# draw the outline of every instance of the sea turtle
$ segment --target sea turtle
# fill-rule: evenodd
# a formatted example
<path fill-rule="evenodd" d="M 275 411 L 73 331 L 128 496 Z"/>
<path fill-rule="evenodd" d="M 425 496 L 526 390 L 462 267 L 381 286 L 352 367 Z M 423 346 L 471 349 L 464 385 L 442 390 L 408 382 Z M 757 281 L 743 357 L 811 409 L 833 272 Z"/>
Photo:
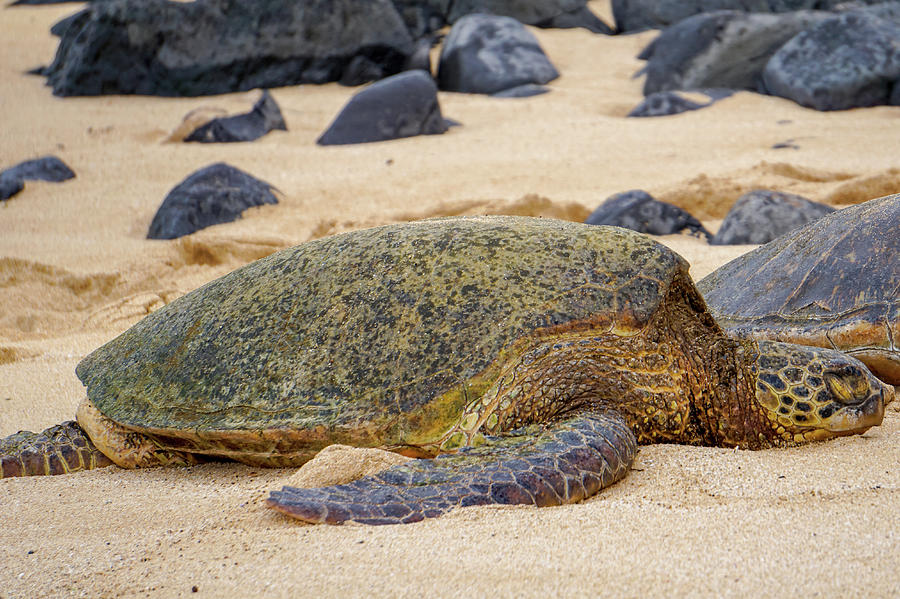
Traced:
<path fill-rule="evenodd" d="M 456 506 L 492 503 L 560 504 L 579 501 L 626 475 L 639 443 L 672 442 L 731 447 L 763 448 L 862 432 L 879 424 L 894 388 L 880 384 L 859 361 L 832 350 L 727 338 L 708 313 L 681 257 L 646 236 L 623 229 L 523 217 L 456 217 L 373 228 L 309 242 L 249 264 L 172 302 L 86 357 L 75 370 L 88 389 L 75 422 L 55 426 L 40 434 L 19 433 L 0 441 L 3 475 L 53 474 L 90 467 L 109 459 L 123 467 L 192 463 L 209 457 L 270 466 L 300 465 L 330 443 L 381 447 L 421 458 L 342 486 L 274 491 L 267 502 L 282 512 L 312 522 L 404 523 L 438 515 Z"/>
<path fill-rule="evenodd" d="M 891 195 L 834 212 L 778 238 L 724 265 L 697 283 L 717 321 L 733 336 L 774 340 L 839 349 L 863 361 L 876 376 L 893 385 L 900 384 L 900 242 L 900 195 Z"/>

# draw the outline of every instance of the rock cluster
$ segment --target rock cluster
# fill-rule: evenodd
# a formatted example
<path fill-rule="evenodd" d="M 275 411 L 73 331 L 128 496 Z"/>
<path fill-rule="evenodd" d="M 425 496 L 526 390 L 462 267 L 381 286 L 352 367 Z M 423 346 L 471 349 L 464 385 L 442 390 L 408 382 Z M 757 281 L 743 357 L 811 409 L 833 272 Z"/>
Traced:
<path fill-rule="evenodd" d="M 841 12 L 805 10 L 775 14 L 759 14 L 735 11 L 714 11 L 691 16 L 666 29 L 639 56 L 646 60 L 644 91 L 646 95 L 664 91 L 701 89 L 713 87 L 755 91 L 781 96 L 816 110 L 838 110 L 884 104 L 900 104 L 900 91 L 894 92 L 900 73 L 900 3 L 889 2 L 872 6 L 857 7 Z"/>

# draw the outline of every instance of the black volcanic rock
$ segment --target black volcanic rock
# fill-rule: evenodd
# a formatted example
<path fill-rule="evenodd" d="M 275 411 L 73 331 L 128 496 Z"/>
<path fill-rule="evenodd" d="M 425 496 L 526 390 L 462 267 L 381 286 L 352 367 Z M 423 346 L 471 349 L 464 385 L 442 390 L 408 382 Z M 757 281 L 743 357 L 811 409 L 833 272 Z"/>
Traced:
<path fill-rule="evenodd" d="M 544 84 L 557 78 L 559 74 L 542 50 L 536 38 L 518 21 L 509 17 L 474 14 L 462 18 L 452 27 L 444 42 L 440 57 L 437 76 L 438 86 L 443 90 L 470 93 L 490 94 L 527 84 Z"/>
<path fill-rule="evenodd" d="M 619 226 L 643 233 L 658 235 L 665 235 L 677 233 L 686 229 L 692 234 L 709 238 L 711 235 L 696 218 L 675 205 L 659 201 L 643 190 L 632 190 L 610 196 L 585 220 L 585 224 Z"/>
<path fill-rule="evenodd" d="M 174 239 L 213 225 L 234 221 L 249 207 L 277 203 L 270 184 L 255 178 L 240 170 L 223 163 L 216 163 L 195 172 L 169 192 L 152 220 L 147 235 L 147 239 Z"/>
<path fill-rule="evenodd" d="M 253 0 L 197 0 L 186 4 L 161 0 L 109 0 L 91 3 L 65 26 L 54 62 L 43 71 L 56 95 L 141 94 L 169 96 L 195 96 L 308 83 L 321 83 L 343 79 L 350 63 L 367 61 L 367 69 L 355 73 L 374 80 L 399 72 L 414 49 L 412 37 L 390 0 Z"/>
<path fill-rule="evenodd" d="M 766 190 L 755 190 L 740 197 L 729 211 L 716 234 L 710 240 L 711 245 L 759 244 L 766 243 L 785 233 L 834 211 L 833 207 L 811 201 L 798 195 Z"/>
<path fill-rule="evenodd" d="M 900 76 L 900 25 L 897 21 L 899 12 L 897 3 L 889 3 L 882 7 L 853 11 L 832 17 L 798 34 L 780 48 L 769 60 L 763 72 L 764 87 L 768 93 L 790 99 L 804 106 L 825 111 L 896 103 L 892 93 Z M 888 9 L 880 15 L 878 8 Z"/>
<path fill-rule="evenodd" d="M 287 127 L 277 103 L 268 91 L 264 90 L 260 98 L 249 113 L 227 117 L 214 119 L 194 130 L 183 141 L 188 142 L 217 143 L 228 142 L 243 142 L 252 141 L 259 138 L 273 130 L 280 130 L 287 131 Z"/>
<path fill-rule="evenodd" d="M 847 4 L 876 4 L 884 0 L 857 0 L 850 2 L 843 0 L 613 0 L 612 6 L 617 32 L 632 32 L 647 29 L 664 29 L 694 15 L 722 10 L 731 10 L 752 13 L 782 13 L 803 10 L 831 10 Z"/>
<path fill-rule="evenodd" d="M 701 93 L 707 97 L 707 102 L 699 103 L 684 96 L 683 92 L 673 91 L 656 92 L 649 95 L 626 116 L 631 117 L 652 117 L 667 116 L 708 107 L 717 101 L 733 94 L 733 90 L 721 89 L 712 89 L 710 90 L 699 90 L 695 93 Z"/>
<path fill-rule="evenodd" d="M 724 88 L 757 91 L 761 88 L 762 73 L 769 59 L 796 34 L 830 17 L 830 13 L 818 11 L 801 11 L 783 14 L 750 14 L 733 11 L 719 11 L 698 15 L 684 20 L 664 31 L 639 55 L 647 61 L 644 94 L 673 90 L 694 90 L 706 88 Z"/>
<path fill-rule="evenodd" d="M 422 69 L 404 72 L 371 84 L 353 96 L 317 141 L 318 145 L 337 145 L 373 142 L 414 136 L 444 133 L 449 128 L 441 112 L 437 96 L 437 88 L 431 76 Z"/>
<path fill-rule="evenodd" d="M 47 156 L 41 158 L 25 161 L 0 172 L 0 200 L 6 200 L 21 191 L 24 187 L 25 180 L 40 180 L 52 182 L 60 182 L 76 177 L 75 173 L 61 160 L 54 156 Z"/>

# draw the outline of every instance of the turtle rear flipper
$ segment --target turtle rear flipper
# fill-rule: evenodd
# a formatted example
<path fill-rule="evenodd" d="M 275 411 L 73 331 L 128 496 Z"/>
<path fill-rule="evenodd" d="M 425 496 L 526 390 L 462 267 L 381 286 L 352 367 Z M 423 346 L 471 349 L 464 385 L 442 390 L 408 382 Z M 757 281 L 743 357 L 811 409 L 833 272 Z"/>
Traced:
<path fill-rule="evenodd" d="M 73 421 L 68 421 L 49 428 L 40 433 L 21 431 L 0 440 L 0 479 L 17 476 L 54 475 L 109 466 L 113 463 L 107 456 L 100 452 L 77 423 Z"/>
<path fill-rule="evenodd" d="M 577 502 L 624 477 L 636 453 L 636 439 L 622 418 L 614 414 L 587 414 L 537 430 L 522 430 L 492 439 L 490 444 L 429 460 L 415 460 L 347 484 L 311 489 L 288 487 L 272 492 L 268 500 L 270 506 L 293 517 L 312 523 L 337 523 L 352 521 L 367 524 L 390 524 L 414 522 L 441 515 L 455 507 L 491 504 L 530 504 L 542 507 Z"/>

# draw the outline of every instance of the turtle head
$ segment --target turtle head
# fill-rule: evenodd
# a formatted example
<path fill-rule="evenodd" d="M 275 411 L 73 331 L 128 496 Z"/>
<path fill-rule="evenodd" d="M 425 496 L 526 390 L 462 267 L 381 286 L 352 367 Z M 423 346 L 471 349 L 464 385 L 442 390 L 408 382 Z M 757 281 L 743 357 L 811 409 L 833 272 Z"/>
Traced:
<path fill-rule="evenodd" d="M 769 341 L 758 341 L 759 352 L 754 369 L 756 398 L 781 439 L 791 442 L 822 440 L 837 436 L 863 433 L 870 428 L 881 424 L 885 405 L 893 400 L 894 388 L 880 381 L 859 361 L 838 351 Z"/>

